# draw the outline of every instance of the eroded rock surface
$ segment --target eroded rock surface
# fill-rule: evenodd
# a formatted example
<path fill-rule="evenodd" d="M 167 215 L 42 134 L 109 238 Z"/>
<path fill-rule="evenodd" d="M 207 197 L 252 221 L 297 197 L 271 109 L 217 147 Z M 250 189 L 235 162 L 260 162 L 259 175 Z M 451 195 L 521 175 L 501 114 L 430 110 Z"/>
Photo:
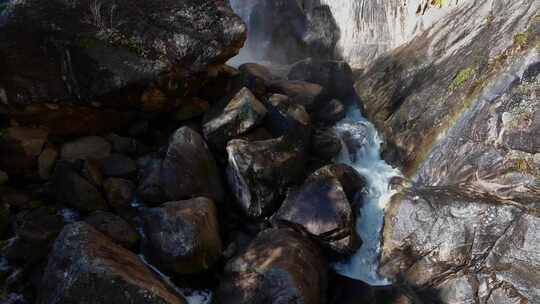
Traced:
<path fill-rule="evenodd" d="M 37 303 L 44 304 L 63 303 L 67 304 L 82 303 L 102 304 L 106 303 L 167 304 L 183 304 L 187 302 L 180 296 L 173 294 L 164 283 L 157 279 L 156 275 L 142 263 L 136 255 L 114 243 L 105 236 L 87 224 L 80 222 L 68 225 L 64 228 L 56 240 L 44 273 Z"/>
<path fill-rule="evenodd" d="M 418 288 L 424 300 L 446 303 L 533 303 L 540 301 L 540 280 L 538 231 L 540 224 L 538 209 L 530 210 L 513 202 L 465 188 L 451 187 L 423 187 L 416 189 L 410 189 L 394 197 L 389 207 L 385 221 L 381 273 L 394 277 L 400 277 Z"/>

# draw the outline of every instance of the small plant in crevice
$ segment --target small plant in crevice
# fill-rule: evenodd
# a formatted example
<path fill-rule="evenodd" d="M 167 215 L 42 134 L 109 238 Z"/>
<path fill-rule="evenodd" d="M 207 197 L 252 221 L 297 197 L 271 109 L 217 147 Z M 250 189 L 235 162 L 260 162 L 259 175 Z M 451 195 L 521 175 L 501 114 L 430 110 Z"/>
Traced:
<path fill-rule="evenodd" d="M 455 76 L 451 83 L 450 84 L 448 89 L 451 91 L 454 91 L 459 88 L 473 76 L 474 72 L 475 69 L 473 67 L 469 67 L 459 71 Z"/>

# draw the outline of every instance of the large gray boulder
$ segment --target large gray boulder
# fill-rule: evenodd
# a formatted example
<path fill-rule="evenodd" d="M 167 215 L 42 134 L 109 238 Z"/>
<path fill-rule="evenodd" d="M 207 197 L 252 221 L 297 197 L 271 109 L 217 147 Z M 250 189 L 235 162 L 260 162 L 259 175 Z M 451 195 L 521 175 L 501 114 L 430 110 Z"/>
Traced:
<path fill-rule="evenodd" d="M 359 248 L 360 244 L 355 228 L 356 220 L 356 202 L 354 201 L 356 194 L 363 190 L 365 183 L 362 177 L 357 174 L 353 168 L 345 165 L 332 165 L 322 168 L 310 175 L 301 187 L 289 191 L 286 198 L 281 207 L 273 217 L 274 221 L 287 223 L 301 227 L 323 245 L 339 255 L 350 254 Z"/>
<path fill-rule="evenodd" d="M 228 159 L 227 180 L 239 206 L 247 216 L 255 218 L 271 215 L 279 206 L 279 202 L 285 194 L 287 188 L 293 184 L 300 182 L 305 173 L 305 155 L 302 149 L 290 143 L 283 137 L 269 140 L 249 142 L 244 140 L 231 140 L 227 146 Z"/>
<path fill-rule="evenodd" d="M 164 157 L 157 156 L 148 158 L 141 163 L 139 193 L 144 201 L 154 203 L 159 203 L 201 196 L 207 197 L 219 202 L 223 201 L 224 190 L 217 165 L 202 136 L 188 127 L 183 127 L 175 131 L 171 137 Z"/>
<path fill-rule="evenodd" d="M 259 303 L 276 304 L 280 303 L 303 304 L 318 304 L 325 303 L 324 296 L 326 288 L 327 265 L 317 245 L 297 232 L 287 229 L 272 229 L 261 232 L 258 236 L 241 255 L 229 261 L 225 269 L 225 275 L 220 284 L 216 297 L 219 304 L 242 304 Z"/>
<path fill-rule="evenodd" d="M 422 187 L 417 189 L 409 189 L 395 196 L 387 210 L 384 227 L 383 238 L 382 265 L 380 271 L 383 275 L 401 278 L 422 290 L 431 290 L 438 295 L 435 299 L 423 294 L 425 302 L 458 303 L 535 303 L 540 301 L 540 244 L 538 240 L 540 221 L 537 210 L 525 210 L 514 202 L 494 196 L 478 193 L 473 190 L 459 187 Z"/>
<path fill-rule="evenodd" d="M 39 292 L 37 303 L 42 304 L 73 304 L 77 303 L 100 304 L 126 303 L 141 304 L 182 304 L 186 303 L 182 296 L 172 293 L 167 285 L 158 279 L 156 274 L 146 267 L 140 259 L 133 253 L 115 244 L 109 239 L 89 225 L 82 222 L 76 222 L 65 227 L 56 240 L 43 275 Z"/>
<path fill-rule="evenodd" d="M 352 69 L 346 61 L 328 60 L 319 60 L 311 58 L 307 58 L 292 65 L 287 77 L 290 80 L 301 80 L 318 84 L 325 87 L 331 97 L 341 99 L 349 97 L 354 93 L 353 83 L 354 84 Z"/>
<path fill-rule="evenodd" d="M 205 271 L 212 267 L 221 256 L 222 245 L 219 233 L 219 227 L 216 207 L 213 201 L 202 197 L 193 199 L 166 203 L 159 207 L 147 210 L 143 216 L 144 220 L 145 239 L 143 244 L 145 252 L 160 267 L 168 271 L 183 274 L 191 274 Z"/>
<path fill-rule="evenodd" d="M 234 14 L 227 1 L 214 1 L 208 2 L 192 0 L 171 1 L 163 0 L 153 2 L 120 0 L 114 2 L 87 0 L 74 2 L 62 0 L 55 1 L 33 0 L 29 1 L 10 1 L 2 5 L 0 21 L 0 57 L 5 58 L 0 76 L 2 102 L 12 105 L 31 102 L 62 100 L 86 100 L 133 85 L 146 82 L 165 72 L 183 70 L 204 71 L 209 64 L 219 64 L 234 56 L 243 45 L 246 29 L 241 19 Z"/>
<path fill-rule="evenodd" d="M 267 112 L 264 106 L 253 94 L 248 88 L 244 87 L 223 107 L 216 105 L 216 108 L 210 110 L 205 117 L 205 122 L 203 126 L 203 130 L 205 137 L 210 144 L 220 149 L 224 149 L 228 141 L 246 133 L 261 124 Z"/>

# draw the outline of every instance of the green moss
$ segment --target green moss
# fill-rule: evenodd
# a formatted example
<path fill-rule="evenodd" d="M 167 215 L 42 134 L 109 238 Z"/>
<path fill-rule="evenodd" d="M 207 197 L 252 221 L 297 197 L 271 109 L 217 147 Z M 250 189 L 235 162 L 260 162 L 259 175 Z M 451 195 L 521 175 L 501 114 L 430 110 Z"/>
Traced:
<path fill-rule="evenodd" d="M 459 71 L 454 78 L 449 86 L 449 91 L 453 91 L 461 87 L 464 83 L 468 81 L 474 73 L 474 69 L 473 67 L 469 67 Z"/>
<path fill-rule="evenodd" d="M 131 52 L 136 54 L 142 57 L 146 57 L 147 53 L 140 44 L 135 41 L 129 37 L 122 33 L 117 31 L 110 31 L 107 36 L 107 40 L 110 45 L 117 47 L 125 48 Z"/>
<path fill-rule="evenodd" d="M 7 8 L 9 5 L 9 3 L 0 3 L 0 14 L 4 12 Z"/>
<path fill-rule="evenodd" d="M 78 42 L 79 47 L 83 48 L 84 49 L 89 49 L 94 48 L 99 44 L 99 40 L 95 38 L 91 37 L 82 37 L 84 38 L 80 38 Z"/>

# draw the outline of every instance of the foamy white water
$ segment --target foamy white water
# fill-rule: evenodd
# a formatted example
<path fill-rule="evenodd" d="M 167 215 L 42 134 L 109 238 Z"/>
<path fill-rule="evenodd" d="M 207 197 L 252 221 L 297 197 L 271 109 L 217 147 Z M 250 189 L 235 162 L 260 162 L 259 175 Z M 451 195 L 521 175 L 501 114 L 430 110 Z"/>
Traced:
<path fill-rule="evenodd" d="M 357 231 L 363 243 L 360 249 L 348 261 L 335 265 L 336 270 L 341 274 L 356 279 L 361 280 L 371 285 L 387 285 L 391 283 L 389 279 L 381 277 L 378 273 L 381 239 L 381 230 L 383 225 L 385 209 L 391 197 L 396 192 L 390 189 L 390 182 L 393 177 L 401 176 L 400 171 L 387 164 L 380 156 L 380 146 L 382 142 L 374 125 L 364 118 L 357 107 L 353 106 L 349 110 L 346 118 L 336 124 L 335 129 L 341 138 L 343 147 L 339 156 L 335 159 L 336 163 L 348 164 L 356 169 L 366 179 L 367 189 L 363 196 L 363 203 L 357 223 Z"/>

